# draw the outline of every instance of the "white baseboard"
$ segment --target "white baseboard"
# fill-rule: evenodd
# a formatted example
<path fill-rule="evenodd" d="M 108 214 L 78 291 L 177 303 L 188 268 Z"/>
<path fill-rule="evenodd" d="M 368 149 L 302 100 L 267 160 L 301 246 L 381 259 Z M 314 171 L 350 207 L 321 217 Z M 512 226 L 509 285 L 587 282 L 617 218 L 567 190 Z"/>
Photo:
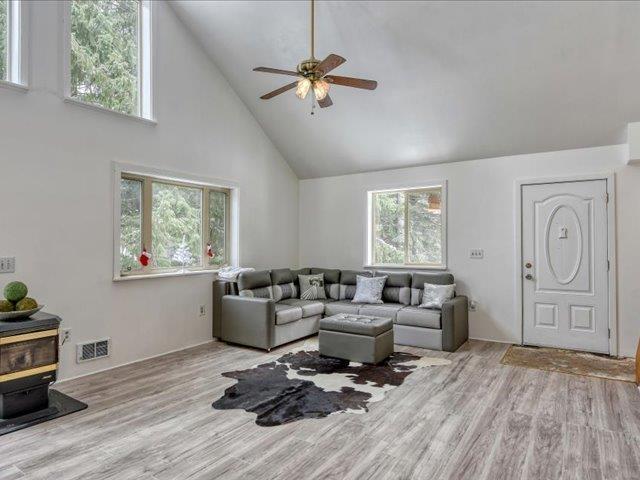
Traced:
<path fill-rule="evenodd" d="M 474 337 L 469 337 L 469 340 L 476 340 L 490 342 L 506 344 L 509 344 L 520 345 L 520 343 L 516 341 L 500 340 L 484 338 Z"/>
<path fill-rule="evenodd" d="M 115 365 L 109 367 L 63 379 L 55 382 L 54 384 L 61 384 L 65 382 L 108 371 L 121 367 L 138 363 L 170 354 L 211 343 L 218 341 L 216 338 L 202 342 L 175 349 L 158 354 L 149 356 Z"/>

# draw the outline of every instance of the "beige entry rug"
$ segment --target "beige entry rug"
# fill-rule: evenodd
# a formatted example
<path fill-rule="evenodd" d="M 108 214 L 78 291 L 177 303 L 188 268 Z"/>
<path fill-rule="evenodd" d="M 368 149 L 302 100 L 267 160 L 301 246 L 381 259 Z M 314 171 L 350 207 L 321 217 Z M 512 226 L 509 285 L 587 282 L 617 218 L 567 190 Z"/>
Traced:
<path fill-rule="evenodd" d="M 377 365 L 369 365 L 320 355 L 318 351 L 295 349 L 272 361 L 258 365 L 246 370 L 223 372 L 223 376 L 237 380 L 236 384 L 226 389 L 224 395 L 213 403 L 213 407 L 220 410 L 241 409 L 257 415 L 255 423 L 261 426 L 275 426 L 310 418 L 323 418 L 332 414 L 344 412 L 360 414 L 367 412 L 369 403 L 381 401 L 389 391 L 401 385 L 409 375 L 421 368 L 451 364 L 450 359 L 422 357 L 403 352 L 393 353 L 389 358 Z"/>
<path fill-rule="evenodd" d="M 561 349 L 538 347 L 529 347 L 512 345 L 505 353 L 501 361 L 502 364 L 543 370 L 622 381 L 635 383 L 635 360 L 628 358 L 618 359 L 607 356 Z"/>

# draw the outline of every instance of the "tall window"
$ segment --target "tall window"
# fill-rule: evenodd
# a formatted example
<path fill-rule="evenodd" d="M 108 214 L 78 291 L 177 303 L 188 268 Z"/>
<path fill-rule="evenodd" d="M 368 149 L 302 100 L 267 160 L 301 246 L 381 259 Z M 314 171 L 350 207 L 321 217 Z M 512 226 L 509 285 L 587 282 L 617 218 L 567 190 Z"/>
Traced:
<path fill-rule="evenodd" d="M 25 14 L 23 11 L 23 2 L 18 0 L 0 0 L 0 81 L 24 86 L 26 82 L 25 68 L 26 50 L 26 35 L 23 31 L 23 27 L 26 23 Z"/>
<path fill-rule="evenodd" d="M 443 185 L 422 188 L 369 192 L 370 217 L 370 242 L 368 263 L 373 265 L 445 267 L 446 240 L 445 234 Z"/>
<path fill-rule="evenodd" d="M 222 188 L 180 182 L 146 176 L 123 173 L 120 180 L 120 274 L 124 276 L 133 274 L 158 273 L 185 270 L 215 269 L 230 264 L 229 242 L 229 229 L 230 190 Z M 145 250 L 148 255 L 148 265 L 144 266 L 139 259 Z"/>
<path fill-rule="evenodd" d="M 73 99 L 129 115 L 151 118 L 150 64 L 150 46 L 151 38 L 150 11 L 151 5 L 149 1 L 141 0 L 72 0 L 70 4 L 69 53 L 67 96 Z"/>

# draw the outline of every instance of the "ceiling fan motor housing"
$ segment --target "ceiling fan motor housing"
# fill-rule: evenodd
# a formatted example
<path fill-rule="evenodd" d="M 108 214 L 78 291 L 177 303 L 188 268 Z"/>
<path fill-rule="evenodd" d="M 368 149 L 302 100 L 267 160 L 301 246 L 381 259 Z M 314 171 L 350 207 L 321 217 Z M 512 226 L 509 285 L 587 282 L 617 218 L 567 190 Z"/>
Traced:
<path fill-rule="evenodd" d="M 313 58 L 312 59 L 308 59 L 302 62 L 297 66 L 297 70 L 299 74 L 311 80 L 314 80 L 322 77 L 323 72 L 316 72 L 315 70 L 317 66 L 318 66 L 320 62 Z"/>

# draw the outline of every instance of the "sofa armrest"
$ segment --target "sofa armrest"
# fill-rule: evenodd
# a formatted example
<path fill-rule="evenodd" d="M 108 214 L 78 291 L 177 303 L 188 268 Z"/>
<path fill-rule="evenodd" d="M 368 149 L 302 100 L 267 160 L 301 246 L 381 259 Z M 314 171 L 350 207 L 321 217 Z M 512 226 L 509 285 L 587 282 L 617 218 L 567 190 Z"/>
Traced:
<path fill-rule="evenodd" d="M 457 296 L 452 299 L 444 303 L 442 307 L 442 340 L 443 350 L 452 352 L 457 350 L 463 344 L 468 340 L 468 300 L 466 296 Z"/>
<path fill-rule="evenodd" d="M 228 342 L 260 348 L 269 350 L 272 346 L 275 323 L 275 300 L 263 298 L 243 297 L 231 295 L 225 295 L 222 299 L 221 339 Z"/>

